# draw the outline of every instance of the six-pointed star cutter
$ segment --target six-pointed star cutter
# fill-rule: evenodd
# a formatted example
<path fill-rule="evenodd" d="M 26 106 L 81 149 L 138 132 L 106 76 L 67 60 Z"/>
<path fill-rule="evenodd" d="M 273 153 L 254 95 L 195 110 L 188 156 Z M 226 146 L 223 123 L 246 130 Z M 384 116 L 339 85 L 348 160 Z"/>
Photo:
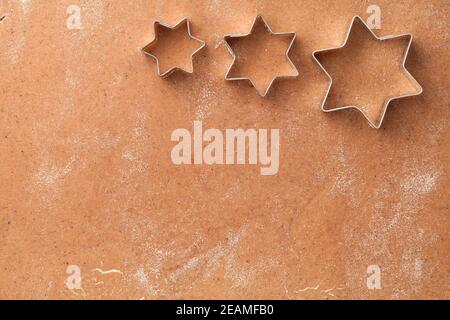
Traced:
<path fill-rule="evenodd" d="M 389 103 L 393 100 L 408 97 L 419 95 L 423 92 L 423 88 L 421 86 L 408 71 L 405 66 L 406 60 L 412 43 L 413 37 L 411 33 L 407 33 L 398 35 L 391 35 L 379 37 L 369 28 L 362 18 L 358 16 L 354 16 L 351 24 L 347 32 L 345 40 L 341 46 L 317 50 L 312 53 L 313 58 L 326 75 L 329 80 L 327 91 L 321 105 L 321 110 L 324 112 L 331 112 L 346 109 L 356 109 L 360 111 L 368 121 L 371 127 L 378 129 L 380 128 L 383 122 Z M 415 84 L 417 90 L 415 93 L 411 93 L 398 96 L 391 97 L 384 103 L 380 119 L 378 123 L 373 123 L 364 110 L 357 106 L 351 105 L 329 109 L 325 109 L 325 105 L 333 84 L 333 80 L 330 74 L 326 70 L 317 58 L 316 54 L 330 51 L 343 48 L 347 45 L 351 31 L 357 19 L 367 28 L 376 40 L 381 41 L 404 37 L 409 37 L 409 42 L 403 56 L 401 67 L 410 80 Z"/>
<path fill-rule="evenodd" d="M 172 74 L 174 71 L 179 70 L 183 71 L 187 73 L 193 73 L 193 71 L 189 71 L 182 68 L 178 66 L 174 66 L 163 73 L 161 73 L 159 60 L 157 56 L 152 54 L 149 50 L 157 44 L 159 36 L 159 27 L 161 26 L 170 29 L 174 30 L 178 29 L 183 26 L 186 22 L 188 34 L 190 38 L 197 41 L 201 43 L 201 46 L 191 54 L 190 59 L 191 63 L 193 63 L 193 59 L 194 55 L 204 48 L 206 46 L 206 42 L 192 35 L 190 27 L 190 23 L 189 18 L 185 17 L 179 21 L 175 26 L 171 26 L 163 23 L 159 21 L 155 20 L 153 24 L 154 26 L 154 40 L 152 41 L 142 49 L 143 53 L 155 59 L 157 64 L 157 70 L 158 74 L 161 78 L 165 78 Z"/>
<path fill-rule="evenodd" d="M 273 32 L 272 30 L 263 17 L 258 13 L 253 22 L 251 28 L 249 32 L 245 34 L 229 34 L 224 36 L 224 42 L 228 50 L 232 56 L 233 60 L 229 67 L 225 76 L 225 80 L 230 81 L 235 81 L 246 80 L 250 82 L 253 87 L 257 90 L 260 96 L 265 97 L 270 90 L 274 82 L 278 78 L 296 77 L 300 74 L 297 69 L 290 59 L 289 57 L 289 53 L 295 41 L 296 37 L 296 32 Z M 232 68 L 236 61 L 237 57 L 227 40 L 227 39 L 234 38 L 245 37 L 253 33 L 254 28 L 259 18 L 262 21 L 265 27 L 271 34 L 276 35 L 291 35 L 293 36 L 285 55 L 288 63 L 295 71 L 295 75 L 280 76 L 276 76 L 272 79 L 265 92 L 260 92 L 255 85 L 251 79 L 247 77 L 229 77 L 229 73 L 231 72 Z"/>

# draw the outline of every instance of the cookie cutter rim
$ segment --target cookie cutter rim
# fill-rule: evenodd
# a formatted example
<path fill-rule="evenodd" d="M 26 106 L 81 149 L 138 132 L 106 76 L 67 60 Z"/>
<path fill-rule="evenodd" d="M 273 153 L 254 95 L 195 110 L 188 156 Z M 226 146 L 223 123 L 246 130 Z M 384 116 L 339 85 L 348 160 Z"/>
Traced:
<path fill-rule="evenodd" d="M 331 112 L 348 109 L 355 109 L 361 112 L 368 121 L 371 127 L 376 129 L 380 129 L 385 117 L 389 105 L 391 101 L 403 98 L 421 95 L 423 92 L 423 88 L 415 78 L 410 74 L 405 65 L 413 39 L 412 33 L 405 33 L 397 35 L 389 35 L 378 37 L 360 16 L 356 15 L 352 19 L 350 26 L 347 31 L 345 39 L 342 45 L 329 48 L 316 50 L 312 53 L 312 57 L 326 75 L 329 83 L 325 96 L 322 101 L 321 106 L 321 110 L 326 113 Z M 362 24 L 371 34 L 377 41 L 381 41 L 405 37 L 409 37 L 409 41 L 402 58 L 401 68 L 407 76 L 414 84 L 418 92 L 405 94 L 388 98 L 383 105 L 382 113 L 378 123 L 373 123 L 364 110 L 355 105 L 350 105 L 328 109 L 325 109 L 325 105 L 331 90 L 333 83 L 333 79 L 331 76 L 320 62 L 315 54 L 344 48 L 347 44 L 352 30 L 356 20 L 359 20 Z"/>
<path fill-rule="evenodd" d="M 172 26 L 168 24 L 164 23 L 159 20 L 154 20 L 153 23 L 154 35 L 154 39 L 148 44 L 141 49 L 144 54 L 151 57 L 156 61 L 157 67 L 157 73 L 159 77 L 164 78 L 170 76 L 174 72 L 178 70 L 182 71 L 191 75 L 194 71 L 193 64 L 193 59 L 195 54 L 202 50 L 206 45 L 206 41 L 200 39 L 194 36 L 191 32 L 190 21 L 188 17 L 184 17 L 178 22 Z M 170 68 L 165 72 L 161 73 L 160 67 L 160 63 L 159 58 L 155 55 L 151 53 L 146 51 L 146 49 L 157 44 L 158 40 L 158 35 L 157 26 L 161 26 L 172 30 L 176 30 L 182 26 L 186 22 L 188 34 L 190 38 L 197 41 L 201 43 L 201 46 L 197 49 L 190 55 L 190 59 L 192 66 L 192 71 L 186 70 L 179 66 L 174 66 Z"/>
<path fill-rule="evenodd" d="M 294 64 L 291 60 L 289 56 L 290 51 L 295 41 L 297 36 L 297 32 L 274 32 L 270 27 L 267 22 L 259 12 L 253 20 L 251 27 L 248 33 L 234 34 L 228 34 L 223 37 L 226 46 L 229 52 L 232 56 L 233 60 L 228 69 L 225 76 L 225 81 L 236 81 L 245 80 L 249 81 L 256 90 L 261 97 L 265 97 L 268 94 L 274 83 L 278 78 L 283 78 L 298 77 L 300 73 Z M 228 77 L 237 59 L 237 56 L 231 46 L 226 39 L 232 38 L 236 38 L 245 37 L 251 35 L 258 19 L 261 19 L 265 27 L 271 34 L 276 35 L 293 35 L 292 39 L 285 53 L 285 56 L 289 65 L 295 70 L 295 75 L 285 75 L 277 76 L 273 77 L 271 81 L 266 90 L 262 92 L 257 88 L 253 82 L 250 77 Z"/>

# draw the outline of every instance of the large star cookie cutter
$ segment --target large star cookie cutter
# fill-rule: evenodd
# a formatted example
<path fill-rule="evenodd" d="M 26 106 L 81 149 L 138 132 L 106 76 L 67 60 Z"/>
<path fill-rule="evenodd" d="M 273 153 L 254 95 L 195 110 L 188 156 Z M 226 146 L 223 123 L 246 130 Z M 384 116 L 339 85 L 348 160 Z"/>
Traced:
<path fill-rule="evenodd" d="M 155 59 L 157 66 L 157 73 L 161 78 L 165 78 L 169 76 L 174 72 L 178 70 L 191 74 L 193 73 L 193 58 L 195 54 L 196 54 L 206 46 L 206 42 L 192 35 L 191 30 L 189 18 L 185 17 L 176 24 L 177 25 L 171 26 L 163 23 L 157 20 L 153 21 L 154 33 L 154 39 L 149 44 L 142 48 L 142 52 L 147 55 Z M 186 26 L 188 35 L 190 39 L 198 41 L 200 44 L 198 48 L 190 55 L 190 61 L 192 68 L 187 70 L 179 66 L 174 66 L 167 70 L 161 73 L 160 62 L 159 58 L 155 55 L 151 53 L 151 49 L 157 45 L 159 38 L 159 31 L 161 27 L 173 30 L 181 29 L 185 24 Z"/>
<path fill-rule="evenodd" d="M 289 53 L 295 41 L 296 37 L 296 32 L 273 32 L 272 30 L 264 18 L 258 13 L 253 22 L 251 28 L 249 32 L 245 34 L 229 34 L 224 36 L 224 42 L 228 50 L 232 56 L 233 60 L 229 67 L 225 76 L 225 80 L 230 81 L 240 81 L 242 80 L 249 81 L 251 84 L 257 91 L 260 96 L 264 97 L 267 95 L 276 79 L 281 78 L 296 77 L 300 74 L 297 69 L 289 57 Z M 292 39 L 289 44 L 288 48 L 285 53 L 285 56 L 288 63 L 293 69 L 296 72 L 292 75 L 275 76 L 273 78 L 265 91 L 260 91 L 255 85 L 251 78 L 247 77 L 228 77 L 237 59 L 237 56 L 228 41 L 229 39 L 236 38 L 240 38 L 248 36 L 252 34 L 254 30 L 256 25 L 259 20 L 260 20 L 268 31 L 273 35 L 291 35 Z"/>
<path fill-rule="evenodd" d="M 313 58 L 326 75 L 329 80 L 329 84 L 321 105 L 321 110 L 324 112 L 332 112 L 347 109 L 356 109 L 362 113 L 369 123 L 372 128 L 379 129 L 383 122 L 388 107 L 391 101 L 393 100 L 420 95 L 423 91 L 422 87 L 407 70 L 405 65 L 412 42 L 413 38 L 412 33 L 406 33 L 398 35 L 390 35 L 379 37 L 375 34 L 360 16 L 354 16 L 346 35 L 345 41 L 341 46 L 317 50 L 312 53 Z M 381 41 L 405 37 L 409 38 L 408 44 L 403 56 L 401 67 L 404 72 L 412 82 L 416 88 L 416 92 L 391 97 L 386 100 L 382 108 L 382 112 L 378 122 L 373 122 L 364 109 L 354 105 L 347 105 L 347 106 L 325 109 L 325 105 L 333 84 L 333 79 L 331 76 L 320 62 L 316 55 L 322 53 L 344 48 L 347 44 L 353 27 L 357 21 L 361 22 L 363 26 L 369 30 L 371 34 L 376 40 Z"/>

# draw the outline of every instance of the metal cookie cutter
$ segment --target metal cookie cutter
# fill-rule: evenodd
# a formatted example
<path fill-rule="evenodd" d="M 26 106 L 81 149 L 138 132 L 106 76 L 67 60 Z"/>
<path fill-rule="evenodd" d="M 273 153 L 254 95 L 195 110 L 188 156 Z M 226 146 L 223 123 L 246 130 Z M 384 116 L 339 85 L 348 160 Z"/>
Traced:
<path fill-rule="evenodd" d="M 406 33 L 398 35 L 391 35 L 379 37 L 372 31 L 360 16 L 354 16 L 351 24 L 347 32 L 345 40 L 341 46 L 317 50 L 312 53 L 312 57 L 324 72 L 329 80 L 329 85 L 326 93 L 321 105 L 321 110 L 324 112 L 330 112 L 347 109 L 356 109 L 362 113 L 369 123 L 372 128 L 379 129 L 383 122 L 389 104 L 392 100 L 419 95 L 423 92 L 423 88 L 421 86 L 408 71 L 405 66 L 406 60 L 412 43 L 413 37 L 411 33 Z M 368 29 L 372 35 L 376 40 L 381 41 L 405 37 L 410 38 L 402 60 L 401 68 L 416 87 L 417 91 L 415 93 L 411 93 L 398 96 L 391 97 L 384 103 L 380 119 L 376 124 L 371 120 L 364 110 L 357 106 L 351 105 L 329 109 L 325 109 L 325 104 L 333 84 L 333 79 L 320 62 L 316 56 L 316 54 L 344 48 L 347 44 L 351 31 L 356 21 L 357 19 L 362 23 L 364 27 Z"/>
<path fill-rule="evenodd" d="M 258 14 L 253 21 L 252 26 L 249 32 L 245 34 L 229 34 L 224 36 L 224 42 L 228 50 L 232 56 L 233 60 L 227 71 L 225 76 L 225 80 L 230 81 L 248 80 L 251 84 L 257 91 L 260 96 L 264 97 L 267 95 L 276 79 L 281 78 L 296 77 L 300 74 L 297 69 L 289 57 L 289 53 L 295 41 L 296 37 L 296 32 L 273 32 L 272 30 L 266 21 L 261 15 L 262 14 Z M 285 54 L 288 64 L 295 70 L 295 74 L 291 75 L 275 76 L 271 81 L 266 90 L 263 92 L 260 91 L 249 77 L 229 77 L 229 73 L 230 73 L 237 59 L 236 55 L 228 42 L 228 39 L 235 38 L 245 37 L 251 35 L 253 32 L 256 24 L 258 20 L 262 21 L 266 29 L 273 35 L 292 35 L 292 39 Z"/>
<path fill-rule="evenodd" d="M 178 66 L 175 66 L 162 73 L 160 69 L 160 62 L 157 56 L 151 53 L 151 49 L 158 43 L 159 35 L 159 28 L 161 27 L 173 30 L 179 29 L 186 24 L 187 28 L 187 32 L 190 38 L 199 42 L 200 46 L 190 55 L 190 61 L 192 66 L 193 60 L 194 55 L 204 48 L 206 46 L 206 42 L 192 35 L 190 27 L 190 22 L 188 18 L 184 17 L 174 26 L 168 25 L 156 20 L 153 24 L 155 37 L 154 40 L 144 47 L 142 50 L 144 54 L 149 56 L 156 60 L 157 66 L 157 73 L 161 78 L 165 78 L 172 74 L 174 71 L 179 70 L 191 74 L 193 73 L 193 66 L 191 71 Z"/>

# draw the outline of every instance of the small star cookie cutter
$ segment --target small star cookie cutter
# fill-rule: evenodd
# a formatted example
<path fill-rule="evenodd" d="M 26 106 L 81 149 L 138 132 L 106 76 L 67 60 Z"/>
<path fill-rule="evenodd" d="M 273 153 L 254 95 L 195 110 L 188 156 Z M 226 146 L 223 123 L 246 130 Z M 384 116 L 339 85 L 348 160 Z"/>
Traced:
<path fill-rule="evenodd" d="M 229 67 L 225 76 L 225 81 L 238 81 L 245 80 L 250 82 L 252 86 L 256 89 L 258 93 L 261 97 L 265 97 L 267 95 L 276 79 L 281 78 L 298 77 L 299 73 L 296 67 L 291 60 L 289 56 L 290 51 L 295 41 L 297 36 L 296 32 L 273 32 L 268 24 L 259 12 L 254 19 L 251 27 L 249 32 L 245 34 L 228 34 L 224 36 L 224 42 L 229 52 L 232 56 L 233 60 Z M 292 39 L 285 54 L 288 64 L 295 70 L 295 74 L 293 75 L 275 76 L 271 81 L 264 93 L 257 89 L 251 78 L 247 77 L 229 77 L 229 73 L 230 73 L 237 59 L 237 57 L 227 40 L 231 38 L 235 38 L 244 37 L 251 35 L 259 18 L 262 21 L 265 27 L 271 34 L 276 35 L 293 35 Z"/>
<path fill-rule="evenodd" d="M 384 120 L 387 109 L 391 101 L 403 98 L 420 95 L 423 91 L 422 87 L 408 71 L 405 65 L 413 39 L 412 33 L 406 33 L 397 35 L 377 36 L 370 28 L 360 16 L 354 16 L 346 35 L 344 42 L 341 46 L 317 50 L 312 53 L 312 56 L 315 61 L 320 67 L 326 75 L 329 80 L 329 84 L 321 105 L 321 110 L 324 112 L 332 112 L 347 109 L 355 109 L 361 112 L 368 121 L 371 127 L 376 129 L 380 128 Z M 351 31 L 356 21 L 357 19 L 362 23 L 364 27 L 368 29 L 372 35 L 376 40 L 381 41 L 404 37 L 408 37 L 409 41 L 403 56 L 401 67 L 410 80 L 413 82 L 417 90 L 415 93 L 411 93 L 398 96 L 391 97 L 384 103 L 380 119 L 378 123 L 373 123 L 372 121 L 363 109 L 357 106 L 351 105 L 329 109 L 325 109 L 325 105 L 333 84 L 333 79 L 320 62 L 316 56 L 317 53 L 321 53 L 343 48 L 347 45 Z"/>
<path fill-rule="evenodd" d="M 190 21 L 186 16 L 177 23 L 173 26 L 160 22 L 162 21 L 156 20 L 153 22 L 154 32 L 154 38 L 149 44 L 142 48 L 142 52 L 147 55 L 155 59 L 157 66 L 157 73 L 161 78 L 165 78 L 169 76 L 174 72 L 178 70 L 191 74 L 193 73 L 193 68 L 192 71 L 186 70 L 179 66 L 175 66 L 162 73 L 160 67 L 160 62 L 158 57 L 149 51 L 158 43 L 159 35 L 159 27 L 163 27 L 169 29 L 175 30 L 181 28 L 186 22 L 188 34 L 190 38 L 197 41 L 201 43 L 201 46 L 190 55 L 190 60 L 193 65 L 193 59 L 195 54 L 196 54 L 206 46 L 206 42 L 192 35 L 190 25 Z"/>

